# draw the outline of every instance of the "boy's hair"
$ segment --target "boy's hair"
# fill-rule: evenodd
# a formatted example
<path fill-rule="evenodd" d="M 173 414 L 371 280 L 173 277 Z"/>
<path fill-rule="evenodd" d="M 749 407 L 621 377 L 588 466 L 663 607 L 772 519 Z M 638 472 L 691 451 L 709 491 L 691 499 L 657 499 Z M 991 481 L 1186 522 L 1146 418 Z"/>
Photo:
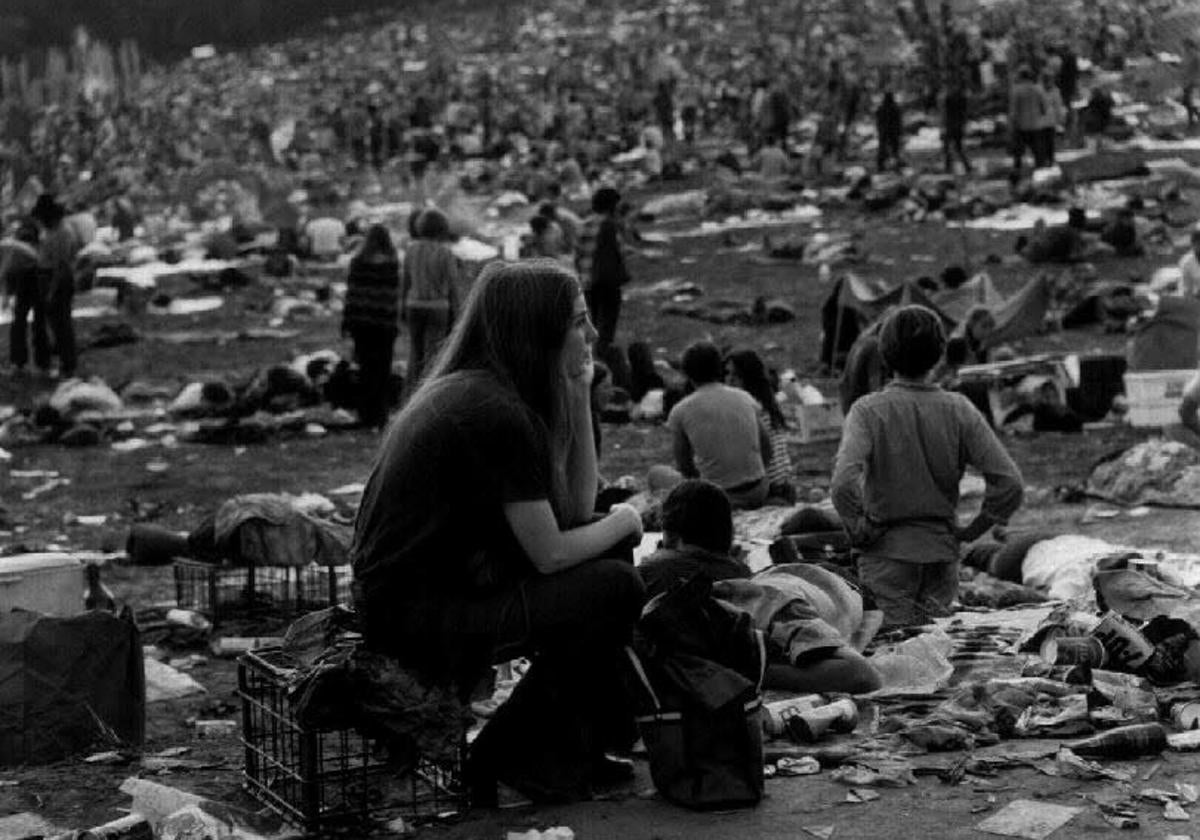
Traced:
<path fill-rule="evenodd" d="M 919 378 L 929 372 L 942 357 L 946 344 L 946 336 L 942 323 L 936 314 L 925 306 L 909 305 L 900 308 L 887 317 L 880 332 L 880 349 L 885 362 L 891 370 L 906 378 Z"/>
<path fill-rule="evenodd" d="M 681 362 L 684 373 L 693 384 L 700 385 L 720 381 L 723 376 L 723 359 L 720 351 L 712 342 L 700 341 L 689 345 L 684 351 Z"/>
<path fill-rule="evenodd" d="M 727 495 L 720 487 L 709 481 L 701 479 L 688 479 L 676 486 L 669 494 L 663 503 L 662 518 L 664 533 L 678 539 L 682 543 L 720 554 L 728 553 L 733 543 L 732 509 Z"/>

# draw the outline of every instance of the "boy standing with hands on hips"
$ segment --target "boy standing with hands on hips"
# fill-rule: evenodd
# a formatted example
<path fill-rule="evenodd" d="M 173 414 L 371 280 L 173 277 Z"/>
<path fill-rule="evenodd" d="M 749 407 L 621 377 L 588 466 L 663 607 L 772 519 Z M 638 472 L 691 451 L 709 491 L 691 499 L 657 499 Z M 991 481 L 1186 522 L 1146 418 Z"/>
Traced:
<path fill-rule="evenodd" d="M 856 400 L 846 419 L 832 479 L 831 496 L 854 546 L 860 551 L 859 576 L 884 614 L 884 627 L 926 624 L 934 617 L 947 614 L 957 593 L 960 544 L 974 541 L 993 527 L 1003 527 L 1022 502 L 1023 486 L 1019 470 L 979 411 L 961 394 L 947 392 L 929 381 L 929 375 L 943 355 L 947 338 L 938 316 L 922 305 L 902 306 L 887 318 L 880 333 L 880 350 L 894 378 L 883 390 Z M 959 483 L 968 465 L 982 473 L 988 485 L 980 514 L 963 527 L 956 520 Z"/>

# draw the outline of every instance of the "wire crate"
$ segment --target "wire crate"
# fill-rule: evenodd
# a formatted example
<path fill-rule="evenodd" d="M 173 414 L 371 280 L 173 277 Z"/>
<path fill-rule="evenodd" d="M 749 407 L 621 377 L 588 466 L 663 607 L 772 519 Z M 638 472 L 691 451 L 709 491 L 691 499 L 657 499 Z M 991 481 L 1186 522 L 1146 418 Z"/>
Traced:
<path fill-rule="evenodd" d="M 279 649 L 269 648 L 246 653 L 238 662 L 238 681 L 242 707 L 242 741 L 244 748 L 244 786 L 251 795 L 308 833 L 361 829 L 369 821 L 389 820 L 399 817 L 408 822 L 423 822 L 466 807 L 461 770 L 465 745 L 453 762 L 440 763 L 421 757 L 406 777 L 398 777 L 395 766 L 389 765 L 379 744 L 351 729 L 322 731 L 306 728 L 297 721 L 286 688 L 295 672 Z"/>
<path fill-rule="evenodd" d="M 263 615 L 289 616 L 340 604 L 350 604 L 351 570 L 350 566 L 245 566 L 229 567 L 181 559 L 175 561 L 174 571 L 177 606 L 205 614 L 215 626 L 234 616 Z"/>

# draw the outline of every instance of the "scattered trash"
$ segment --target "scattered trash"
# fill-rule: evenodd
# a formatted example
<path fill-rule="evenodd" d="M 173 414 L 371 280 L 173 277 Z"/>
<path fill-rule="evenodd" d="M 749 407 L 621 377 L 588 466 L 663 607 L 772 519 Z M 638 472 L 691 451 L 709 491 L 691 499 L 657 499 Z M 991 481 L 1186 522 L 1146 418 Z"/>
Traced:
<path fill-rule="evenodd" d="M 851 804 L 859 804 L 880 799 L 880 794 L 872 790 L 864 788 L 853 788 L 846 794 L 845 802 Z"/>
<path fill-rule="evenodd" d="M 827 826 L 806 826 L 802 827 L 803 831 L 819 840 L 831 840 L 835 829 L 832 824 Z"/>
<path fill-rule="evenodd" d="M 147 656 L 145 663 L 146 702 L 151 703 L 171 699 L 176 699 L 208 692 L 203 686 L 191 677 L 160 661 Z"/>
<path fill-rule="evenodd" d="M 778 776 L 801 776 L 814 775 L 820 772 L 821 764 L 817 758 L 810 756 L 792 758 L 788 757 L 780 758 L 775 765 L 775 771 Z"/>
<path fill-rule="evenodd" d="M 1088 758 L 1108 758 L 1121 759 L 1160 754 L 1167 746 L 1167 732 L 1161 725 L 1156 723 L 1147 723 L 1120 727 L 1104 732 L 1070 745 L 1070 749 L 1077 755 Z"/>
<path fill-rule="evenodd" d="M 259 648 L 278 646 L 282 641 L 282 637 L 221 637 L 212 641 L 209 646 L 210 653 L 215 656 L 227 658 L 239 656 L 244 653 Z"/>
<path fill-rule="evenodd" d="M 195 734 L 198 739 L 220 739 L 234 736 L 239 731 L 239 725 L 237 721 L 229 720 L 196 720 L 195 725 Z"/>
<path fill-rule="evenodd" d="M 977 824 L 976 829 L 987 833 L 1005 836 L 1027 838 L 1027 840 L 1042 840 L 1064 825 L 1084 809 L 1057 805 L 1052 803 L 1022 799 L 1013 801 L 998 812 Z"/>
<path fill-rule="evenodd" d="M 88 526 L 96 527 L 104 525 L 108 520 L 109 516 L 100 514 L 94 515 L 76 515 L 73 521 L 78 524 Z"/>
<path fill-rule="evenodd" d="M 900 758 L 873 757 L 868 760 L 861 759 L 852 764 L 836 768 L 830 776 L 834 781 L 854 787 L 901 787 L 916 784 L 912 766 L 908 761 Z"/>
<path fill-rule="evenodd" d="M 118 751 L 105 751 L 103 752 L 95 753 L 87 756 L 83 759 L 84 763 L 93 764 L 114 764 L 126 762 L 128 759 L 126 755 Z"/>
<path fill-rule="evenodd" d="M 208 631 L 212 629 L 212 623 L 204 616 L 194 611 L 175 608 L 167 611 L 165 618 L 168 623 L 201 631 Z"/>
<path fill-rule="evenodd" d="M 199 804 L 204 799 L 200 796 L 145 779 L 129 777 L 120 786 L 120 791 L 132 797 L 131 812 L 142 816 L 149 821 L 155 829 L 169 816 L 188 806 Z"/>
<path fill-rule="evenodd" d="M 1083 759 L 1067 748 L 1063 747 L 1059 750 L 1055 761 L 1059 776 L 1084 780 L 1108 779 L 1116 781 L 1127 782 L 1131 781 L 1132 774 L 1122 771 L 1107 769 L 1097 763 Z"/>
<path fill-rule="evenodd" d="M 208 659 L 202 655 L 193 653 L 183 657 L 179 657 L 168 660 L 167 665 L 180 671 L 189 671 L 199 666 L 207 664 Z"/>
<path fill-rule="evenodd" d="M 1110 825 L 1118 829 L 1127 830 L 1139 829 L 1140 825 L 1135 807 L 1130 803 L 1123 802 L 1113 804 L 1099 803 L 1102 818 Z"/>
<path fill-rule="evenodd" d="M 531 829 L 525 832 L 508 832 L 505 840 L 574 840 L 575 834 L 573 830 L 567 827 L 557 826 L 543 830 Z"/>
<path fill-rule="evenodd" d="M 57 829 L 41 817 L 33 813 L 23 812 L 0 818 L 0 838 L 7 840 L 19 840 L 23 838 L 48 837 L 57 833 Z"/>
<path fill-rule="evenodd" d="M 67 486 L 71 483 L 70 479 L 64 478 L 51 478 L 45 482 L 29 490 L 22 494 L 22 499 L 26 501 L 30 501 L 63 486 Z"/>
<path fill-rule="evenodd" d="M 1163 815 L 1164 819 L 1172 821 L 1190 821 L 1190 815 L 1177 803 L 1173 801 L 1165 802 Z"/>

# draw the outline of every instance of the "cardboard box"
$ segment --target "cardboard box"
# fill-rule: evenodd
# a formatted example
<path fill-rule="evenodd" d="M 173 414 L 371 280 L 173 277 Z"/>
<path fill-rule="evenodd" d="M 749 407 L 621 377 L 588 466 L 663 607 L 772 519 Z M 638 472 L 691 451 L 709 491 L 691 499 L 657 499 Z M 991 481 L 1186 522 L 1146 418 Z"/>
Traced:
<path fill-rule="evenodd" d="M 803 444 L 840 439 L 844 418 L 839 402 L 828 402 L 818 405 L 796 405 L 795 410 L 796 439 Z"/>

